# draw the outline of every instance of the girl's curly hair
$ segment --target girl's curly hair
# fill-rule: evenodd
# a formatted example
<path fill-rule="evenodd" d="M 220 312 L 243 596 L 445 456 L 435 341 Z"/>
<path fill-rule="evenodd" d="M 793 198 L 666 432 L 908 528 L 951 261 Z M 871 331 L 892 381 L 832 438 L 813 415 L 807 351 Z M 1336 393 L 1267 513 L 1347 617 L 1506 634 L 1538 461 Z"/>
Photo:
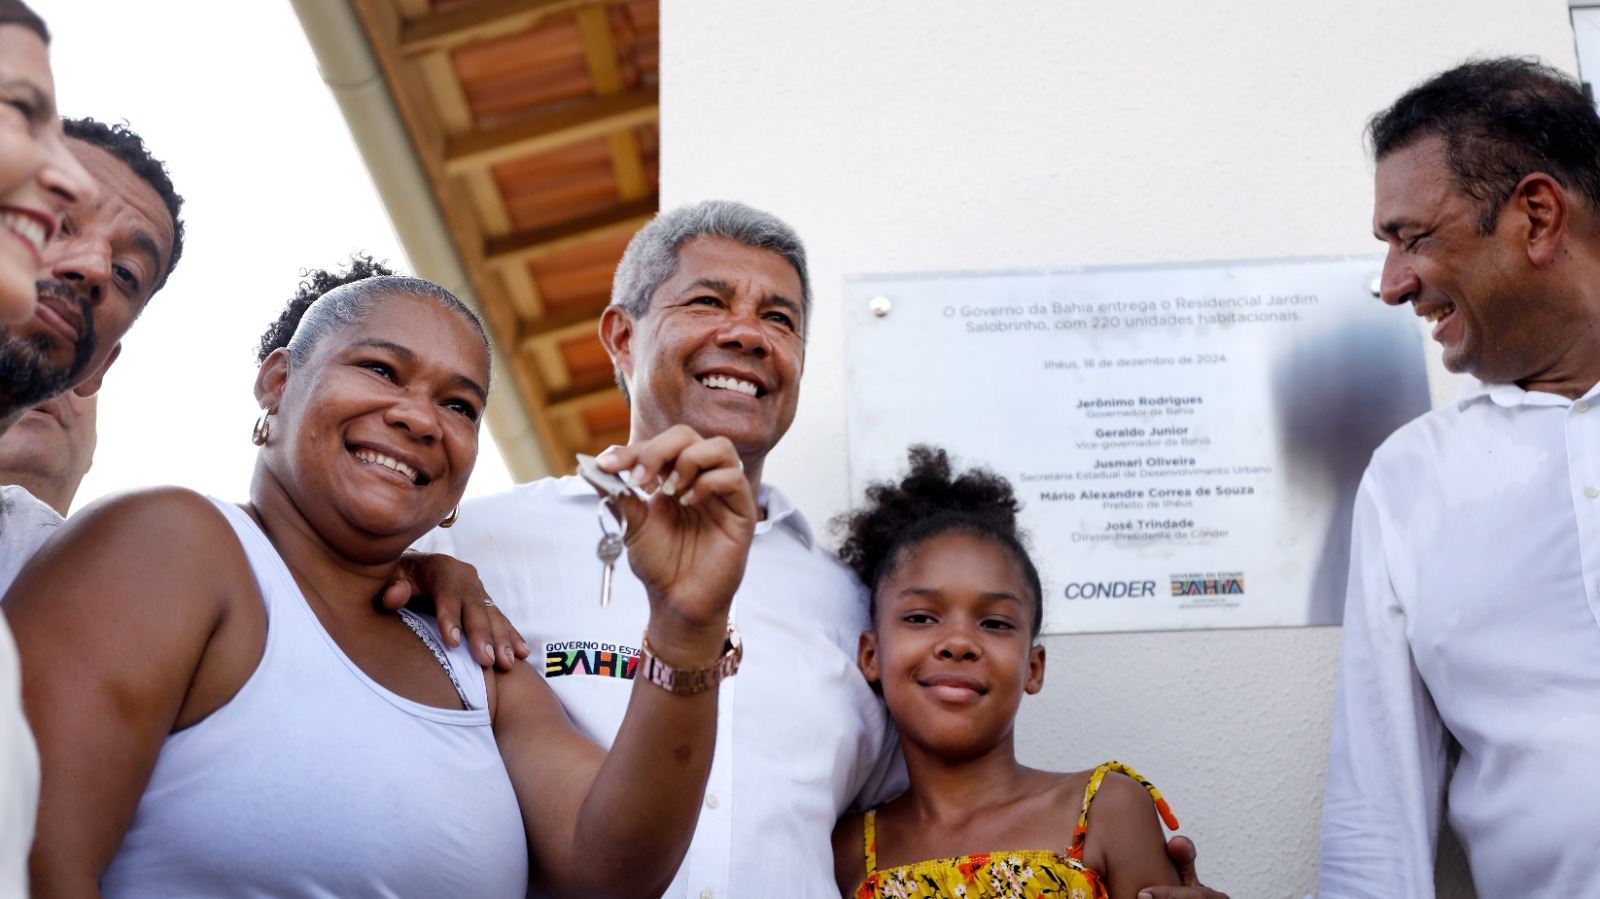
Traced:
<path fill-rule="evenodd" d="M 1021 504 L 1008 480 L 990 470 L 978 466 L 957 474 L 945 449 L 918 444 L 909 449 L 910 470 L 902 480 L 875 482 L 866 489 L 866 506 L 835 519 L 834 526 L 846 535 L 838 554 L 868 588 L 875 618 L 877 588 L 906 558 L 910 551 L 929 539 L 953 531 L 988 540 L 1008 551 L 1020 566 L 1034 598 L 1031 632 L 1036 637 L 1042 625 L 1042 589 L 1039 575 L 1024 544 L 1024 535 L 1016 526 Z"/>

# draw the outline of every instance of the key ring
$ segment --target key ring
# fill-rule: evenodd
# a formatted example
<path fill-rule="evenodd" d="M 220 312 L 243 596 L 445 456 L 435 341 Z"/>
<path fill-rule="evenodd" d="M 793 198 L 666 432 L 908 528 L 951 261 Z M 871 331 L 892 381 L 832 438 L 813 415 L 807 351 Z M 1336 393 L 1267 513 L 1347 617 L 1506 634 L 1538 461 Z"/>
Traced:
<path fill-rule="evenodd" d="M 615 495 L 605 495 L 597 507 L 597 516 L 602 534 L 606 536 L 614 536 L 619 540 L 624 540 L 628 531 L 628 521 L 625 511 Z M 611 516 L 618 526 L 618 530 L 612 531 L 607 525 L 607 511 L 611 511 Z"/>

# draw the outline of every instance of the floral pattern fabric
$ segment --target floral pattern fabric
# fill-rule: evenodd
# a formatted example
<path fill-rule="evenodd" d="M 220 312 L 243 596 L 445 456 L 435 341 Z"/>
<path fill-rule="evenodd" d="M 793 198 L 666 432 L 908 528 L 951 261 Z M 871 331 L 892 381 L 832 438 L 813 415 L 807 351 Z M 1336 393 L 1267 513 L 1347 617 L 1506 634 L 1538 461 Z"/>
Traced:
<path fill-rule="evenodd" d="M 876 866 L 875 810 L 867 812 L 864 819 L 864 846 L 867 877 L 856 889 L 853 899 L 1104 899 L 1108 895 L 1098 872 L 1082 864 L 1082 854 L 1087 831 L 1088 808 L 1107 772 L 1115 770 L 1135 779 L 1148 790 L 1168 828 L 1176 829 L 1177 823 L 1161 794 L 1133 769 L 1114 761 L 1096 767 L 1085 792 L 1071 843 L 1065 853 L 1053 850 L 1029 850 L 987 853 L 924 861 L 879 871 Z"/>

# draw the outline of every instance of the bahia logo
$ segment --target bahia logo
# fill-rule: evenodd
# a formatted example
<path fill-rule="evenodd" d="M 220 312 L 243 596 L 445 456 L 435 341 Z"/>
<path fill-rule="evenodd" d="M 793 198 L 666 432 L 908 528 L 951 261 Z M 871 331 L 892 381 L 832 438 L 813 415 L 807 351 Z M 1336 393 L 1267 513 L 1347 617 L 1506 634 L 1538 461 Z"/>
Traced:
<path fill-rule="evenodd" d="M 1245 595 L 1245 587 L 1243 575 L 1227 577 L 1193 578 L 1172 578 L 1171 583 L 1172 596 L 1231 595 Z"/>

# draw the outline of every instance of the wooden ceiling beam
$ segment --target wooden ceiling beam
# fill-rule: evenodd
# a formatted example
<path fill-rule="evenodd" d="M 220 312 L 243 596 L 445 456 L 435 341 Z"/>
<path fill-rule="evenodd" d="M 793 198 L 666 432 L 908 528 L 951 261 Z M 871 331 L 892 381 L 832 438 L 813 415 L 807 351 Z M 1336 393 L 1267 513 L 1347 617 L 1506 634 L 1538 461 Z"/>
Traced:
<path fill-rule="evenodd" d="M 614 399 L 618 394 L 618 389 L 614 383 L 598 388 L 582 388 L 551 392 L 547 398 L 547 413 L 553 417 L 569 414 L 575 414 L 594 404 Z"/>
<path fill-rule="evenodd" d="M 625 85 L 612 33 L 610 16 L 605 8 L 597 6 L 581 10 L 576 16 L 584 46 L 586 64 L 598 95 L 608 95 L 623 92 Z M 650 190 L 637 137 L 632 130 L 620 130 L 610 133 L 608 140 L 619 195 L 625 200 L 636 200 L 646 195 Z"/>
<path fill-rule="evenodd" d="M 444 162 L 447 170 L 454 174 L 473 167 L 485 167 L 551 150 L 575 142 L 604 136 L 616 130 L 630 128 L 659 119 L 659 88 L 653 85 L 638 90 L 587 99 L 559 109 L 533 114 L 519 121 L 489 130 L 461 134 L 448 139 Z"/>
<path fill-rule="evenodd" d="M 402 17 L 408 19 L 424 17 L 431 12 L 429 0 L 397 0 L 396 5 Z"/>
<path fill-rule="evenodd" d="M 470 43 L 499 37 L 530 28 L 549 17 L 578 10 L 590 5 L 601 5 L 603 0 L 483 0 L 478 3 L 458 8 L 447 12 L 430 14 L 407 20 L 401 27 L 398 45 L 402 55 L 413 56 L 435 52 L 446 52 Z"/>
<path fill-rule="evenodd" d="M 522 321 L 519 333 L 519 349 L 523 352 L 534 352 L 539 349 L 544 339 L 563 330 L 583 325 L 588 326 L 578 329 L 578 333 L 595 334 L 598 330 L 599 317 L 606 305 L 602 303 L 595 306 L 568 309 L 544 315 L 536 319 Z"/>
<path fill-rule="evenodd" d="M 607 211 L 551 226 L 514 233 L 488 240 L 484 248 L 485 262 L 498 268 L 522 266 L 534 259 L 598 239 L 623 233 L 631 234 L 644 226 L 656 213 L 660 199 L 653 194 L 646 198 L 621 205 Z"/>

